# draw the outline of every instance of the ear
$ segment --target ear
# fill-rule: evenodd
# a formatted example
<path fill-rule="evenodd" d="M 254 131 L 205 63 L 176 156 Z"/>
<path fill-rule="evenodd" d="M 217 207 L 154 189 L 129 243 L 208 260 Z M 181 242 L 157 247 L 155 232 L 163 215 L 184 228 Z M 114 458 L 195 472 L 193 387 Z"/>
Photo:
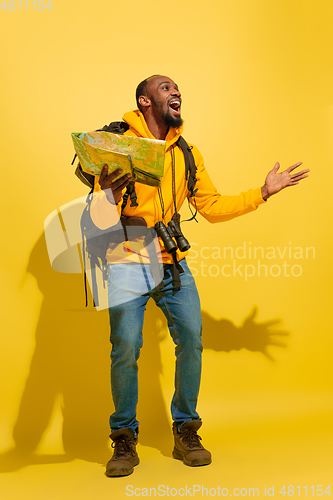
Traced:
<path fill-rule="evenodd" d="M 151 104 L 151 100 L 146 96 L 145 95 L 141 95 L 139 98 L 139 103 L 141 107 L 148 109 L 148 106 L 149 108 Z"/>

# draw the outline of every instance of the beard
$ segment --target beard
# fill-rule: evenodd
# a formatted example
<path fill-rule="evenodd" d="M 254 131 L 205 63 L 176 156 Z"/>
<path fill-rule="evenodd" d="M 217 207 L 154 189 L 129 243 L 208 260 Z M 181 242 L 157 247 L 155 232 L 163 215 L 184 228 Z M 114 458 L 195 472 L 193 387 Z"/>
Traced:
<path fill-rule="evenodd" d="M 152 96 L 151 95 L 151 99 L 153 102 L 164 122 L 168 127 L 172 127 L 176 128 L 180 127 L 183 123 L 183 118 L 182 120 L 181 116 L 175 117 L 171 115 L 169 107 L 168 108 L 167 112 L 164 112 L 163 107 L 163 103 L 160 101 L 154 100 L 156 99 Z"/>
<path fill-rule="evenodd" d="M 180 127 L 183 123 L 183 118 L 182 120 L 181 116 L 175 117 L 172 116 L 168 108 L 168 112 L 164 113 L 161 115 L 166 125 L 176 128 Z"/>

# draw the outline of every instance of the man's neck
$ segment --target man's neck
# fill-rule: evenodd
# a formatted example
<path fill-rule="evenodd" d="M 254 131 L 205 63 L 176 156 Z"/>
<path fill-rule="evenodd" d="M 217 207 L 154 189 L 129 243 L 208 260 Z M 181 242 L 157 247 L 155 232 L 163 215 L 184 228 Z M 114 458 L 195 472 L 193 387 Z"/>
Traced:
<path fill-rule="evenodd" d="M 157 121 L 154 116 L 148 114 L 144 117 L 147 124 L 148 128 L 154 137 L 159 140 L 165 140 L 166 137 L 168 132 L 169 128 L 162 120 Z"/>

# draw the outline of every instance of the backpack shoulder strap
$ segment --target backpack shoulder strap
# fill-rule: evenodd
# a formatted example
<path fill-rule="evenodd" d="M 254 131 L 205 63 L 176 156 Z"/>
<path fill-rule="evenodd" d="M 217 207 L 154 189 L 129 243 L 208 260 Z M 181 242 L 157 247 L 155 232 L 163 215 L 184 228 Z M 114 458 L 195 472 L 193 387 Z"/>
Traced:
<path fill-rule="evenodd" d="M 188 199 L 188 203 L 192 216 L 191 218 L 186 220 L 187 221 L 195 220 L 197 222 L 199 221 L 196 219 L 197 209 L 195 195 L 198 190 L 194 188 L 197 181 L 196 174 L 197 169 L 195 163 L 194 157 L 192 151 L 192 146 L 189 146 L 185 140 L 181 135 L 176 143 L 182 150 L 184 155 L 185 165 L 185 177 L 188 182 L 187 188 L 190 193 Z M 190 205 L 190 198 L 193 198 L 195 209 L 195 213 L 192 212 Z"/>
<path fill-rule="evenodd" d="M 185 176 L 188 183 L 188 189 L 190 193 L 190 197 L 194 197 L 195 193 L 194 187 L 197 180 L 196 177 L 196 167 L 194 157 L 192 151 L 191 152 L 192 147 L 188 145 L 184 138 L 181 135 L 177 141 L 177 145 L 182 149 L 184 155 L 185 163 Z"/>
<path fill-rule="evenodd" d="M 123 212 L 127 204 L 128 198 L 130 198 L 131 204 L 129 206 L 134 207 L 138 206 L 136 193 L 135 189 L 135 185 L 134 181 L 131 181 L 127 186 L 126 191 L 124 194 L 121 209 L 121 215 L 123 215 Z"/>

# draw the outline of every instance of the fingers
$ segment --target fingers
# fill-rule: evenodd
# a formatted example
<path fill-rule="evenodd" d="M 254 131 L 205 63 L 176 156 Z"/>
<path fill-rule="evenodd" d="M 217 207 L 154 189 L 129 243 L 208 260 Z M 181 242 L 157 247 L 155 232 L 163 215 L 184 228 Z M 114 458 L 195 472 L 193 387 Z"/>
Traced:
<path fill-rule="evenodd" d="M 131 180 L 131 174 L 126 174 L 122 176 L 116 181 L 114 181 L 123 171 L 121 168 L 107 175 L 108 170 L 108 166 L 104 165 L 99 181 L 100 185 L 103 190 L 111 188 L 113 192 L 114 191 L 120 189 L 122 190 Z"/>
<path fill-rule="evenodd" d="M 108 167 L 105 163 L 105 165 L 103 167 L 100 177 L 100 182 L 103 182 L 105 179 L 107 175 Z"/>
<path fill-rule="evenodd" d="M 270 345 L 272 345 L 282 347 L 287 347 L 287 343 L 279 341 L 279 340 L 274 339 L 270 339 L 269 344 Z"/>
<path fill-rule="evenodd" d="M 286 169 L 286 172 L 290 172 L 289 173 L 295 169 L 303 163 L 301 162 L 299 162 Z"/>
<path fill-rule="evenodd" d="M 280 324 L 282 320 L 278 318 L 274 318 L 276 319 L 267 320 L 260 323 L 260 326 L 264 326 L 266 327 L 278 324 L 279 322 Z"/>
<path fill-rule="evenodd" d="M 252 320 L 257 316 L 258 312 L 258 308 L 255 304 L 252 308 L 252 309 L 249 314 L 248 317 L 244 318 L 247 320 Z"/>
<path fill-rule="evenodd" d="M 130 174 L 126 174 L 114 182 L 110 181 L 109 183 L 113 192 L 124 189 L 129 183 L 131 179 L 131 175 Z"/>
<path fill-rule="evenodd" d="M 311 170 L 307 169 L 305 170 L 303 170 L 294 174 L 290 176 L 292 180 L 293 179 L 296 179 L 297 177 L 304 176 L 301 178 L 306 177 L 308 176 L 306 175 L 302 175 L 305 174 Z"/>
<path fill-rule="evenodd" d="M 109 183 L 110 183 L 124 171 L 120 168 L 112 172 L 108 175 L 107 176 L 108 169 L 108 165 L 105 165 L 103 168 L 103 173 L 105 172 L 106 174 L 103 180 L 104 180 Z"/>
<path fill-rule="evenodd" d="M 302 172 L 307 172 L 310 170 L 305 170 L 296 174 L 291 175 L 289 180 L 288 185 L 291 186 L 299 184 L 299 181 L 303 179 L 308 177 L 308 175 Z"/>
<path fill-rule="evenodd" d="M 272 336 L 280 336 L 285 337 L 290 336 L 290 333 L 286 330 L 282 330 L 272 329 L 268 331 L 268 335 L 271 339 Z"/>
<path fill-rule="evenodd" d="M 297 176 L 297 177 L 292 179 L 292 182 L 298 181 L 304 178 L 308 177 L 308 175 L 303 175 L 301 176 Z"/>
<path fill-rule="evenodd" d="M 121 176 L 120 178 L 113 182 L 113 180 L 119 176 L 123 171 L 122 169 L 119 169 L 106 176 L 104 172 L 108 170 L 107 164 L 103 169 L 99 182 L 101 186 L 101 189 L 106 191 L 108 200 L 113 204 L 117 204 L 121 200 L 122 194 L 123 189 L 131 182 L 131 174 L 129 173 Z M 110 191 L 110 190 L 112 191 L 112 196 Z"/>
<path fill-rule="evenodd" d="M 275 362 L 275 359 L 267 350 L 266 348 L 263 352 L 263 353 L 270 361 Z"/>

